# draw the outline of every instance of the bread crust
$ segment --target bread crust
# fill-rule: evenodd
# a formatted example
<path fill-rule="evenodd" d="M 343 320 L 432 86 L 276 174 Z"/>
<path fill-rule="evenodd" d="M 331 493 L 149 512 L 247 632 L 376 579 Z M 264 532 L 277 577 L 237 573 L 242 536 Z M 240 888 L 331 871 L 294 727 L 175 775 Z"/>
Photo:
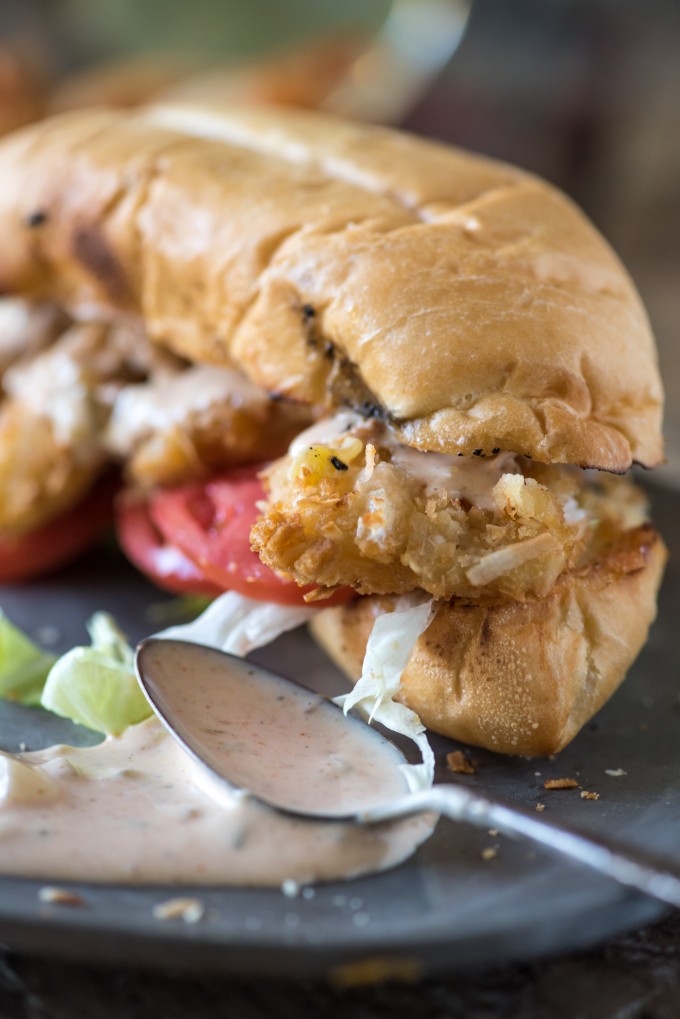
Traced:
<path fill-rule="evenodd" d="M 649 525 L 625 533 L 606 555 L 586 569 L 563 575 L 546 598 L 492 605 L 474 604 L 458 600 L 442 604 L 428 629 L 419 640 L 403 677 L 401 699 L 413 709 L 429 729 L 473 745 L 508 754 L 538 756 L 559 752 L 614 692 L 643 645 L 656 612 L 656 597 L 667 553 L 662 541 Z M 313 635 L 350 678 L 359 677 L 366 644 L 376 615 L 390 607 L 390 599 L 371 597 L 319 612 L 311 625 Z"/>
<path fill-rule="evenodd" d="M 29 128 L 0 146 L 0 291 L 56 298 L 78 316 L 142 315 L 151 337 L 193 360 L 236 364 L 267 389 L 304 402 L 350 403 L 387 416 L 404 442 L 422 449 L 455 452 L 513 450 L 539 459 L 624 472 L 634 460 L 651 467 L 662 459 L 661 388 L 650 328 L 636 290 L 613 252 L 583 215 L 557 190 L 520 170 L 404 134 L 299 111 L 178 106 L 134 112 L 77 112 Z"/>

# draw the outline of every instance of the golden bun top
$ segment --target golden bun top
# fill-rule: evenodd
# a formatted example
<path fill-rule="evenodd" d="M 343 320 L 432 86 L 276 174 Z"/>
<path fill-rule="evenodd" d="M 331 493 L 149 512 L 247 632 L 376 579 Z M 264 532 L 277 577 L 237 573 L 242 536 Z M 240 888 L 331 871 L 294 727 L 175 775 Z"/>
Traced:
<path fill-rule="evenodd" d="M 518 169 L 401 133 L 301 111 L 185 105 L 132 111 L 85 111 L 54 118 L 16 134 L 0 146 L 0 292 L 58 299 L 78 317 L 142 315 L 152 337 L 193 360 L 235 363 L 271 391 L 298 400 L 332 404 L 346 402 L 386 416 L 406 443 L 423 449 L 465 453 L 513 450 L 539 459 L 624 472 L 634 460 L 651 467 L 662 459 L 661 418 L 662 390 L 651 331 L 638 294 L 617 257 L 581 212 L 558 190 Z"/>

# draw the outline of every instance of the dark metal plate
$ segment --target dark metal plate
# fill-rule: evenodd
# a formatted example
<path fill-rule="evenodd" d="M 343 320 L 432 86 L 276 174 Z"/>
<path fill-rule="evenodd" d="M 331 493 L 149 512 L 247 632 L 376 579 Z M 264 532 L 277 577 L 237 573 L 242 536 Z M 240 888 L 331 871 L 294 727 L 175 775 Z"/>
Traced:
<path fill-rule="evenodd" d="M 91 960 L 301 977 L 333 970 L 374 958 L 385 973 L 402 967 L 406 974 L 463 969 L 587 945 L 660 916 L 663 907 L 574 866 L 563 864 L 506 840 L 442 821 L 432 839 L 407 863 L 388 873 L 350 882 L 322 885 L 292 899 L 272 890 L 195 889 L 181 893 L 199 896 L 207 907 L 205 918 L 195 926 L 153 919 L 152 906 L 179 892 L 169 888 L 76 886 L 85 903 L 78 908 L 40 903 L 40 882 L 0 878 L 0 940 L 13 948 Z M 672 556 L 662 594 L 659 617 L 648 645 L 619 694 L 556 760 L 508 759 L 474 749 L 475 776 L 455 776 L 479 790 L 523 805 L 546 803 L 544 817 L 561 819 L 672 855 L 680 844 L 680 711 L 677 648 L 680 590 L 679 564 Z M 97 607 L 113 612 L 134 640 L 155 629 L 146 611 L 160 596 L 128 568 L 113 550 L 100 552 L 64 573 L 32 585 L 1 592 L 0 603 L 12 619 L 32 633 L 47 625 L 57 629 L 59 648 L 84 641 L 84 620 Z M 62 740 L 92 741 L 92 735 L 36 710 L 0 705 L 0 746 L 15 750 L 22 741 L 31 748 Z M 340 691 L 346 684 L 307 638 L 293 633 L 257 655 L 264 662 L 327 690 Z M 677 543 L 680 495 L 654 491 L 655 519 L 672 546 Z M 548 777 L 576 777 L 584 788 L 601 793 L 598 801 L 582 800 L 578 791 L 546 792 L 542 784 Z M 444 756 L 456 745 L 434 738 L 440 781 L 448 781 Z M 482 860 L 482 849 L 498 846 L 494 859 Z M 623 769 L 627 774 L 612 778 L 605 771 Z"/>

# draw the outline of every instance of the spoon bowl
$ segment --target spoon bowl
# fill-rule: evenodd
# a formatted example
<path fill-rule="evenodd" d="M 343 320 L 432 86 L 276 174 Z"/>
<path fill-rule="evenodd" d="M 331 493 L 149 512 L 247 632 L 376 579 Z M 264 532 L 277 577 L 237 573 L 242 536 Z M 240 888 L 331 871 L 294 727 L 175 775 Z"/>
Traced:
<path fill-rule="evenodd" d="M 184 641 L 151 638 L 140 645 L 135 656 L 138 679 L 150 705 L 172 735 L 209 775 L 232 790 L 251 796 L 280 811 L 305 817 L 350 822 L 372 809 L 408 794 L 408 784 L 400 768 L 407 760 L 392 742 L 357 718 L 343 715 L 342 709 L 322 695 L 234 655 Z"/>

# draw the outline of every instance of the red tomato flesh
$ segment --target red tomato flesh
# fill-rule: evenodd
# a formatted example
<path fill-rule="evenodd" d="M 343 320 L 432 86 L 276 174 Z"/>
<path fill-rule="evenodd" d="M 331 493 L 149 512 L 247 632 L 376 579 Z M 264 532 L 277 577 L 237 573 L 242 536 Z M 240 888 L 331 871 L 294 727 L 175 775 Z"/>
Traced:
<path fill-rule="evenodd" d="M 198 594 L 219 595 L 223 590 L 208 580 L 194 562 L 177 547 L 166 542 L 151 520 L 147 503 L 123 498 L 118 501 L 116 508 L 116 532 L 120 546 L 134 565 L 161 588 L 175 594 L 193 593 Z"/>
<path fill-rule="evenodd" d="M 35 529 L 16 537 L 0 535 L 0 583 L 14 583 L 34 578 L 52 572 L 88 549 L 103 533 L 111 520 L 114 494 L 119 486 L 117 477 L 109 476 L 100 481 L 80 503 Z"/>
<path fill-rule="evenodd" d="M 314 588 L 298 586 L 293 580 L 280 576 L 262 562 L 250 546 L 250 531 L 259 514 L 256 504 L 266 497 L 257 473 L 263 468 L 259 465 L 232 471 L 227 475 L 209 481 L 156 492 L 152 495 L 149 506 L 150 517 L 167 542 L 177 547 L 196 564 L 202 575 L 222 589 L 233 590 L 247 597 L 288 605 L 304 605 L 304 594 Z M 350 588 L 318 603 L 322 607 L 346 601 L 354 595 Z"/>

